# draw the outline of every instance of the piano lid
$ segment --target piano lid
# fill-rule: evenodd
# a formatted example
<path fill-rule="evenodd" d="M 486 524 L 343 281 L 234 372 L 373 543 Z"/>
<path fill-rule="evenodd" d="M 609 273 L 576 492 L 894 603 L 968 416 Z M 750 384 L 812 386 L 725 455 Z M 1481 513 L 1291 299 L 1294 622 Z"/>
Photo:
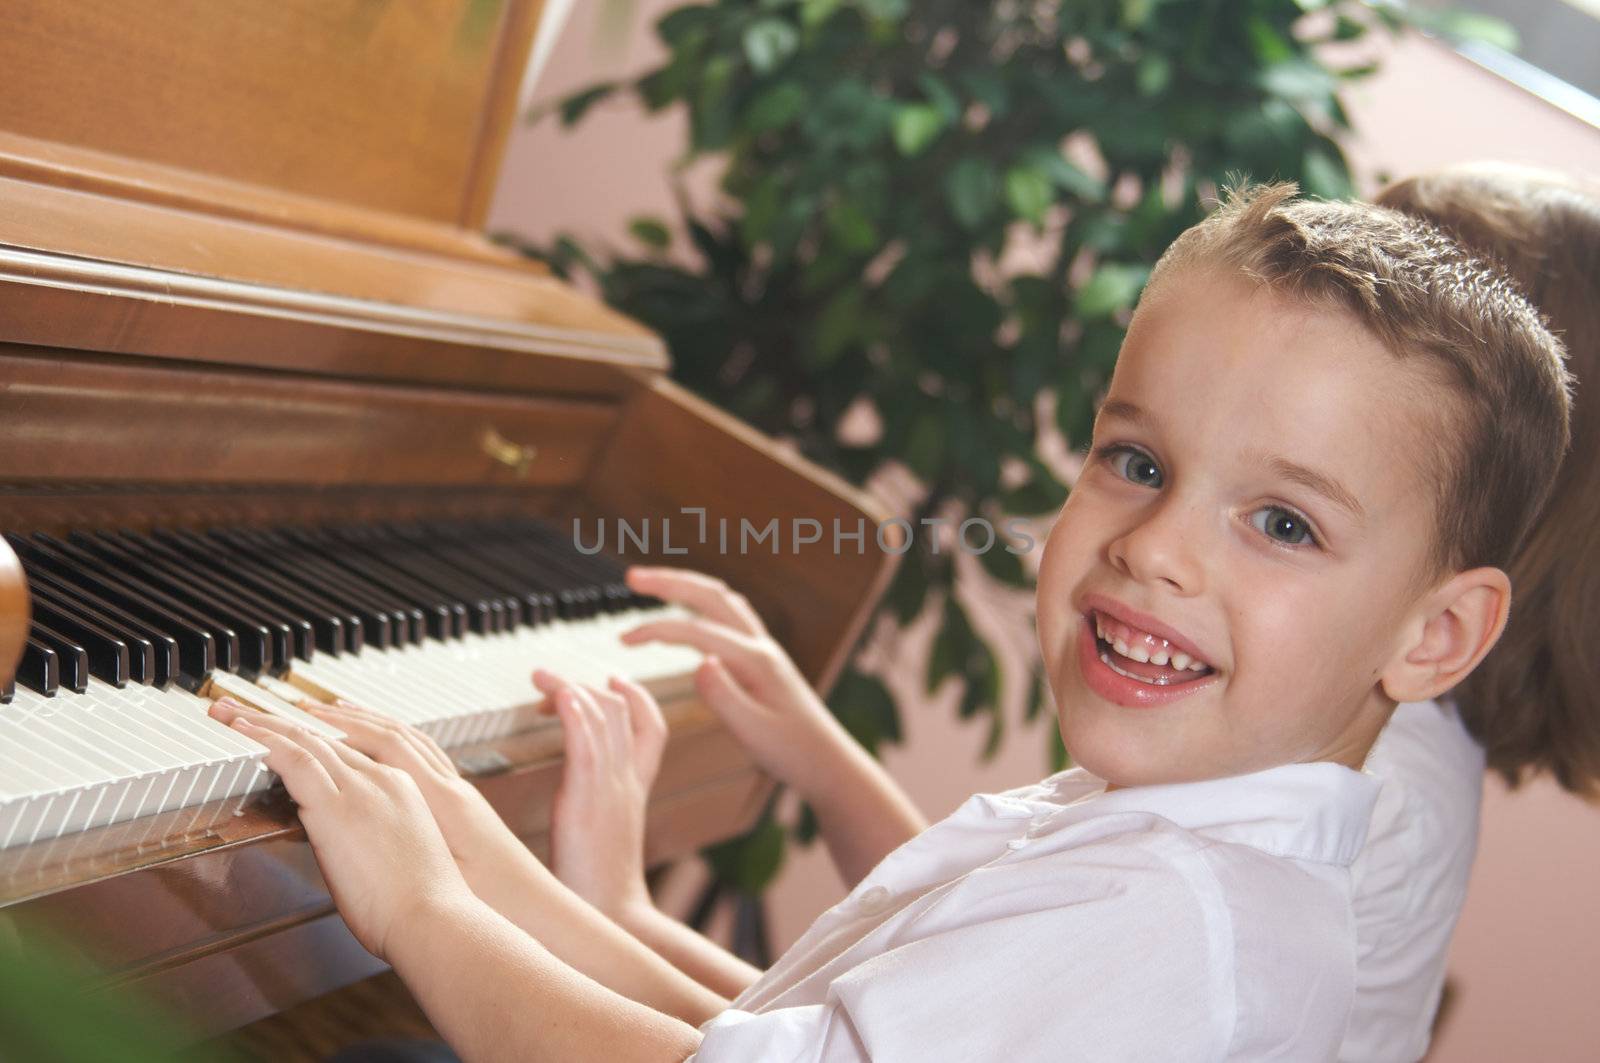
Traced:
<path fill-rule="evenodd" d="M 667 366 L 664 348 L 649 331 L 549 276 L 543 268 L 487 241 L 481 231 L 508 133 L 517 118 L 517 93 L 539 22 L 540 0 L 433 0 L 425 4 L 330 0 L 218 5 L 207 0 L 83 0 L 72 5 L 0 0 L 0 69 L 6 70 L 6 106 L 0 116 L 0 296 L 11 296 L 0 340 L 352 376 L 437 382 L 424 366 L 399 367 L 377 351 L 447 343 L 453 383 L 543 391 L 616 392 L 631 374 L 660 374 Z M 243 313 L 264 324 L 251 350 L 217 342 L 216 318 Z"/>

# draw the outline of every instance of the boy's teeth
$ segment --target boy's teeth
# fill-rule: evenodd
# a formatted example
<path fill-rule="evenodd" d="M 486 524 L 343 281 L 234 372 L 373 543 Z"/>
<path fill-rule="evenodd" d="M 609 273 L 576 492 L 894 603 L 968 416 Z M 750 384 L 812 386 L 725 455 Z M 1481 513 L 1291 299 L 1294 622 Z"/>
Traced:
<path fill-rule="evenodd" d="M 1203 661 L 1173 649 L 1167 640 L 1139 631 L 1119 622 L 1109 622 L 1096 611 L 1094 615 L 1097 636 L 1119 654 L 1131 660 L 1161 666 L 1169 666 L 1179 671 L 1205 672 L 1209 666 Z M 1130 643 L 1129 637 L 1136 639 Z"/>

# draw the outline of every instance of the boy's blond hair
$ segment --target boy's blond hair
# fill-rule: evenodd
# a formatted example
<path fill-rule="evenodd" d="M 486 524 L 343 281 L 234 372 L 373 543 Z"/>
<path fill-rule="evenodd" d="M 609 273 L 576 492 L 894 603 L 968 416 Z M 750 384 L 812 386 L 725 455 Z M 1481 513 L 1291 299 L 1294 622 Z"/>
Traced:
<path fill-rule="evenodd" d="M 1546 768 L 1565 789 L 1600 797 L 1600 661 L 1588 642 L 1600 623 L 1600 534 L 1600 413 L 1591 402 L 1600 387 L 1600 183 L 1510 164 L 1476 163 L 1406 180 L 1382 192 L 1379 202 L 1442 227 L 1465 246 L 1499 264 L 1543 312 L 1564 343 L 1579 393 L 1572 420 L 1572 456 L 1564 463 L 1542 516 L 1508 567 L 1516 598 L 1506 630 L 1496 647 L 1455 693 L 1465 724 L 1485 747 L 1489 764 L 1514 785 L 1528 772 Z"/>
<path fill-rule="evenodd" d="M 1280 183 L 1230 191 L 1216 211 L 1179 237 L 1156 264 L 1145 298 L 1158 296 L 1165 276 L 1192 268 L 1232 268 L 1275 290 L 1349 312 L 1402 362 L 1416 365 L 1435 386 L 1418 389 L 1418 401 L 1439 409 L 1419 409 L 1419 460 L 1433 460 L 1436 526 L 1433 572 L 1419 573 L 1419 581 L 1430 581 L 1442 573 L 1484 565 L 1506 566 L 1544 504 L 1569 441 L 1570 396 L 1562 344 L 1547 329 L 1539 313 L 1498 269 L 1472 256 L 1439 229 L 1398 212 L 1368 204 L 1297 199 L 1294 184 Z"/>

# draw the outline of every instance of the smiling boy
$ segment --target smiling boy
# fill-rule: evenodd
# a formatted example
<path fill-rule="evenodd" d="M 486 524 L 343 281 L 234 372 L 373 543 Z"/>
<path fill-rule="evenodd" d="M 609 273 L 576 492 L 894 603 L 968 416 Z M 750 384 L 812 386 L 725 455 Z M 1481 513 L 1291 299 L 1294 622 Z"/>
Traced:
<path fill-rule="evenodd" d="M 1510 604 L 1504 562 L 1539 510 L 1566 445 L 1568 396 L 1559 344 L 1509 284 L 1433 230 L 1376 207 L 1297 201 L 1283 185 L 1238 196 L 1168 250 L 1139 306 L 1096 426 L 1092 454 L 1048 540 L 1037 587 L 1039 637 L 1065 743 L 1080 767 L 1015 792 L 979 796 L 882 859 L 767 972 L 725 1008 L 651 961 L 611 923 L 589 925 L 543 870 L 511 855 L 442 758 L 343 715 L 353 750 L 225 706 L 217 713 L 262 741 L 296 801 L 336 899 L 358 938 L 392 962 L 439 1027 L 468 1058 L 659 1059 L 738 1060 L 1321 1059 L 1336 1053 L 1353 997 L 1355 950 L 1348 867 L 1362 844 L 1378 783 L 1358 769 L 1397 702 L 1434 698 L 1467 675 L 1499 636 Z M 831 756 L 837 725 L 787 726 L 755 707 L 729 724 L 775 774 L 791 779 Z M 699 674 L 707 700 L 741 668 L 773 668 L 776 655 L 750 656 L 758 636 L 714 621 L 660 621 L 634 637 L 690 642 L 716 655 Z M 567 686 L 554 694 L 570 731 L 602 694 Z M 826 828 L 852 812 L 808 792 Z"/>
<path fill-rule="evenodd" d="M 1234 202 L 1179 239 L 1162 259 L 1136 315 L 1095 428 L 1093 451 L 1061 517 L 1069 531 L 1049 539 L 1039 575 L 1038 634 L 1054 690 L 1086 689 L 1089 696 L 1060 699 L 1062 737 L 1078 764 L 1121 786 L 1240 775 L 1281 764 L 1328 761 L 1358 769 L 1397 702 L 1427 700 L 1462 679 L 1500 636 L 1511 597 L 1503 566 L 1545 499 L 1566 444 L 1566 387 L 1559 350 L 1522 297 L 1434 231 L 1362 205 L 1289 202 L 1282 187 Z"/>

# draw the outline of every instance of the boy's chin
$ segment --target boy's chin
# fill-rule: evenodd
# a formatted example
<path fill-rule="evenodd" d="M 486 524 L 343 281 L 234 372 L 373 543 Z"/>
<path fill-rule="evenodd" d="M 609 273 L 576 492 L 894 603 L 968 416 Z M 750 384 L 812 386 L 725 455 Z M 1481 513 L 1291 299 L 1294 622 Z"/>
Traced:
<path fill-rule="evenodd" d="M 1063 712 L 1058 719 L 1062 739 L 1073 765 L 1117 788 L 1199 781 L 1238 773 L 1204 756 L 1189 743 L 1163 741 L 1178 739 L 1176 735 L 1154 735 L 1146 731 L 1135 733 L 1111 720 L 1095 719 L 1092 712 L 1076 715 Z"/>

